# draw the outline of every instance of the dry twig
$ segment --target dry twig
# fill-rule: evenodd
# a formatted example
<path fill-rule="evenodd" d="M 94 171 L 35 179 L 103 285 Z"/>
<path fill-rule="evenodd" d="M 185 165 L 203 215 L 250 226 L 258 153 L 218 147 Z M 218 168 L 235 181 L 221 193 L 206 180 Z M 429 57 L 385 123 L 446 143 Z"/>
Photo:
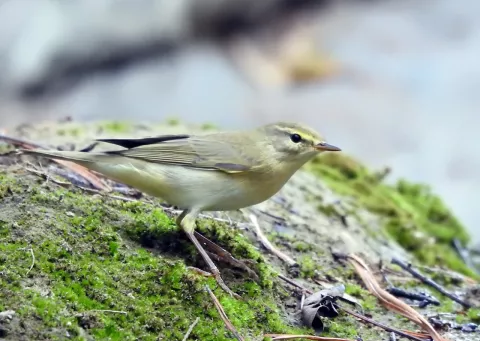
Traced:
<path fill-rule="evenodd" d="M 120 314 L 127 315 L 127 312 L 123 311 L 111 310 L 90 310 L 90 312 L 94 312 L 109 313 L 116 313 Z"/>
<path fill-rule="evenodd" d="M 303 335 L 299 335 L 277 334 L 265 334 L 264 337 L 268 337 L 272 338 L 272 341 L 278 340 L 282 340 L 303 339 L 312 340 L 323 341 L 354 341 L 350 339 L 339 338 L 323 337 L 317 336 Z"/>
<path fill-rule="evenodd" d="M 389 331 L 398 335 L 409 339 L 413 341 L 423 341 L 428 338 L 429 338 L 429 334 L 419 333 L 414 332 L 410 331 L 398 330 L 400 329 L 390 327 L 384 324 L 371 319 L 367 317 L 362 315 L 340 306 L 337 306 L 338 309 L 340 309 L 363 322 L 369 323 L 373 325 L 381 328 L 387 331 Z"/>
<path fill-rule="evenodd" d="M 254 231 L 262 245 L 269 251 L 275 255 L 290 266 L 293 266 L 297 264 L 297 262 L 273 246 L 263 233 L 260 228 L 258 221 L 255 215 L 251 214 L 250 215 L 249 217 L 251 221 L 254 228 Z"/>
<path fill-rule="evenodd" d="M 199 321 L 200 319 L 201 318 L 197 317 L 194 322 L 190 325 L 186 333 L 185 334 L 184 339 L 183 337 L 182 341 L 187 341 L 188 338 L 194 328 Z"/>
<path fill-rule="evenodd" d="M 309 289 L 304 287 L 300 284 L 289 278 L 281 274 L 279 274 L 278 277 L 288 283 L 302 290 L 302 292 L 308 293 L 309 294 L 313 294 L 313 291 Z"/>
<path fill-rule="evenodd" d="M 35 264 L 35 256 L 33 250 L 33 248 L 30 248 L 29 250 L 31 254 L 32 258 L 32 263 L 29 269 L 26 274 L 27 276 L 33 268 Z"/>
<path fill-rule="evenodd" d="M 35 256 L 33 250 L 33 248 L 29 247 L 31 248 L 22 248 L 18 250 L 24 250 L 30 252 L 30 253 L 32 257 L 32 261 L 31 265 L 26 273 L 27 276 L 31 271 L 33 268 L 35 264 Z"/>
<path fill-rule="evenodd" d="M 244 341 L 243 337 L 241 336 L 233 325 L 228 318 L 221 304 L 216 297 L 207 284 L 205 287 L 210 296 L 226 327 L 236 338 L 239 341 Z"/>

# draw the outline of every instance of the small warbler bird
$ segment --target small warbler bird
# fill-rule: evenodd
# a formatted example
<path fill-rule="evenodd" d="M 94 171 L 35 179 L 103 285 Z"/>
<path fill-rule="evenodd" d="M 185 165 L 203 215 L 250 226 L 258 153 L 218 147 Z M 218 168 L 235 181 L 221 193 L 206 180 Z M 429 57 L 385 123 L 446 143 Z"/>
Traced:
<path fill-rule="evenodd" d="M 159 197 L 184 210 L 177 219 L 177 225 L 182 228 L 201 254 L 220 286 L 230 294 L 234 295 L 221 279 L 220 272 L 194 235 L 196 217 L 203 211 L 217 211 L 236 210 L 263 202 L 278 192 L 299 168 L 318 154 L 325 151 L 341 151 L 338 147 L 329 144 L 315 131 L 305 126 L 295 123 L 278 122 L 247 131 L 218 132 L 205 135 L 168 135 L 135 139 L 100 139 L 96 141 L 119 145 L 125 149 L 103 152 L 86 152 L 43 150 L 22 150 L 23 153 L 36 155 L 54 159 L 68 160 L 100 173 L 111 179 L 130 186 L 153 196 Z"/>

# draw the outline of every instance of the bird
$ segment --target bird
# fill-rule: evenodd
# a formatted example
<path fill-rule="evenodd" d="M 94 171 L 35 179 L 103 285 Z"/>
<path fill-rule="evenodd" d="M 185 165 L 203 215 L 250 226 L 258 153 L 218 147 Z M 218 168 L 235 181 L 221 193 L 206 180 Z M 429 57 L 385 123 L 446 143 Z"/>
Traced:
<path fill-rule="evenodd" d="M 197 216 L 204 211 L 227 211 L 240 209 L 258 204 L 275 195 L 304 164 L 320 153 L 331 151 L 341 151 L 341 149 L 326 142 L 322 135 L 304 124 L 287 122 L 275 122 L 251 129 L 214 132 L 196 135 L 184 134 L 139 138 L 120 138 L 98 139 L 97 143 L 106 143 L 122 147 L 122 149 L 99 152 L 87 151 L 29 150 L 20 150 L 21 153 L 54 159 L 70 161 L 102 174 L 106 177 L 134 188 L 152 196 L 161 198 L 170 204 L 179 207 L 182 211 L 176 220 L 177 226 L 183 230 L 201 255 L 220 287 L 232 296 L 238 296 L 230 290 L 223 280 L 217 267 L 194 235 Z"/>

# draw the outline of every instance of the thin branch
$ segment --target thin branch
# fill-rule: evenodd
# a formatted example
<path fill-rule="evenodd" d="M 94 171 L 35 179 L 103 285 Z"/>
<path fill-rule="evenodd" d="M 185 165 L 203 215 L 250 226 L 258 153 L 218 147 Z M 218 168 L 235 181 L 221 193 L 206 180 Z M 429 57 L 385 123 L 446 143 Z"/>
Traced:
<path fill-rule="evenodd" d="M 27 276 L 33 268 L 35 264 L 35 256 L 33 250 L 33 248 L 30 248 L 29 251 L 32 257 L 32 263 L 26 274 Z"/>
<path fill-rule="evenodd" d="M 337 306 L 337 308 L 355 317 L 361 321 L 366 322 L 381 328 L 387 331 L 398 334 L 398 335 L 409 339 L 415 341 L 424 341 L 424 338 L 417 337 L 410 334 L 412 332 L 405 332 L 395 328 L 391 327 L 388 326 L 384 324 L 371 319 L 363 315 L 359 314 L 341 306 Z"/>
<path fill-rule="evenodd" d="M 411 264 L 407 264 L 396 258 L 393 258 L 391 262 L 399 266 L 403 269 L 408 272 L 414 277 L 418 279 L 425 284 L 430 286 L 434 288 L 441 293 L 454 301 L 460 304 L 466 308 L 471 308 L 472 306 L 469 302 L 464 301 L 454 294 L 449 292 L 439 284 L 433 280 L 423 275 L 412 267 Z"/>
<path fill-rule="evenodd" d="M 268 337 L 272 338 L 272 341 L 279 340 L 284 340 L 303 339 L 321 341 L 354 341 L 350 339 L 339 338 L 329 337 L 325 337 L 306 335 L 299 335 L 277 334 L 265 334 L 264 337 Z"/>
<path fill-rule="evenodd" d="M 111 310 L 89 310 L 89 312 L 94 312 L 115 313 L 126 315 L 127 315 L 127 312 L 123 311 Z"/>
<path fill-rule="evenodd" d="M 251 213 L 249 217 L 251 221 L 254 228 L 254 231 L 262 245 L 269 251 L 275 255 L 290 266 L 298 265 L 297 264 L 297 262 L 273 246 L 263 233 L 261 230 L 256 216 L 252 214 Z"/>
<path fill-rule="evenodd" d="M 279 274 L 278 277 L 288 283 L 300 289 L 304 292 L 310 294 L 314 294 L 312 293 L 314 292 L 309 289 L 304 287 L 298 283 L 291 279 L 287 277 L 282 274 Z"/>
<path fill-rule="evenodd" d="M 228 318 L 221 304 L 209 287 L 206 285 L 205 287 L 210 296 L 226 327 L 236 338 L 239 341 L 244 341 L 243 337 L 241 336 L 233 325 Z"/>
<path fill-rule="evenodd" d="M 28 270 L 27 269 L 26 275 L 28 275 L 33 268 L 35 264 L 35 256 L 33 252 L 33 250 L 30 246 L 30 248 L 19 248 L 18 250 L 26 251 L 30 252 L 30 253 L 32 257 L 32 263 Z"/>
<path fill-rule="evenodd" d="M 300 310 L 303 310 L 305 299 L 305 292 L 302 292 L 301 300 L 300 305 Z"/>
<path fill-rule="evenodd" d="M 385 289 L 388 292 L 396 297 L 401 297 L 420 302 L 420 307 L 423 308 L 430 304 L 438 306 L 440 305 L 440 303 L 435 297 L 421 293 L 411 292 L 391 285 Z"/>
<path fill-rule="evenodd" d="M 183 341 L 187 341 L 188 338 L 194 328 L 199 321 L 200 319 L 198 316 L 192 324 L 191 324 L 186 333 L 183 339 L 181 340 Z"/>

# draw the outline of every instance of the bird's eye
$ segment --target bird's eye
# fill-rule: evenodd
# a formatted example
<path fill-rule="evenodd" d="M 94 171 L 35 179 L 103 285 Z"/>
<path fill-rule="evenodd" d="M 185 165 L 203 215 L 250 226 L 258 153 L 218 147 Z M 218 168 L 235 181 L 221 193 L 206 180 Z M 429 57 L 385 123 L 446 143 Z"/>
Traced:
<path fill-rule="evenodd" d="M 290 137 L 291 141 L 295 143 L 297 143 L 301 142 L 302 138 L 300 135 L 295 133 L 296 134 L 291 134 Z"/>

